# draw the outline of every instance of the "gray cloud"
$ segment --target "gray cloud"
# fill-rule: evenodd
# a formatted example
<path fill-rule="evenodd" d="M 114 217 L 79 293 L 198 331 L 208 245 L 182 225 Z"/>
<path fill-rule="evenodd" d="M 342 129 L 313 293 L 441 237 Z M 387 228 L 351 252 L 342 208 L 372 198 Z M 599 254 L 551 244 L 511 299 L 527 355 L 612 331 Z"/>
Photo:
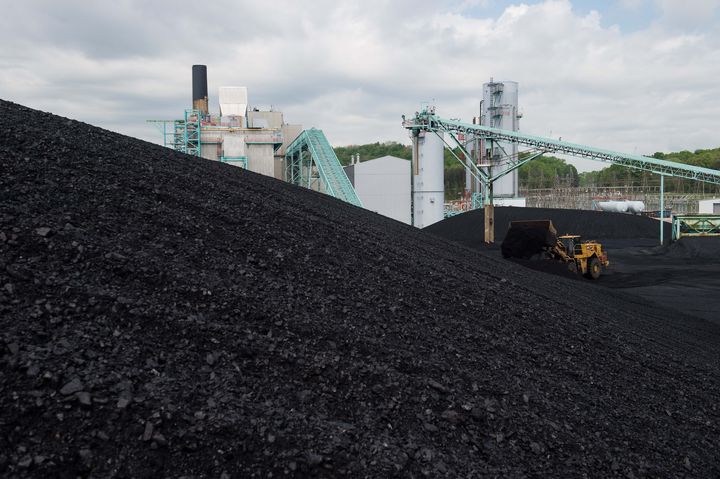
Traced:
<path fill-rule="evenodd" d="M 208 64 L 211 103 L 215 105 L 220 85 L 248 85 L 251 104 L 283 109 L 287 121 L 323 128 L 334 145 L 408 139 L 399 122 L 400 116 L 417 110 L 421 101 L 435 100 L 442 115 L 470 119 L 476 112 L 483 82 L 492 77 L 519 81 L 523 131 L 624 151 L 644 153 L 718 146 L 718 113 L 720 105 L 720 35 L 715 28 L 719 0 L 689 0 L 683 12 L 668 0 L 622 0 L 629 9 L 656 7 L 657 17 L 647 28 L 628 34 L 615 27 L 602 27 L 602 11 L 579 15 L 568 0 L 509 5 L 500 16 L 483 18 L 486 1 L 438 1 L 279 2 L 220 1 L 212 2 L 72 1 L 58 2 L 25 0 L 0 19 L 5 38 L 0 48 L 0 91 L 3 98 L 157 142 L 162 140 L 147 118 L 177 118 L 190 103 L 190 66 L 195 62 Z"/>

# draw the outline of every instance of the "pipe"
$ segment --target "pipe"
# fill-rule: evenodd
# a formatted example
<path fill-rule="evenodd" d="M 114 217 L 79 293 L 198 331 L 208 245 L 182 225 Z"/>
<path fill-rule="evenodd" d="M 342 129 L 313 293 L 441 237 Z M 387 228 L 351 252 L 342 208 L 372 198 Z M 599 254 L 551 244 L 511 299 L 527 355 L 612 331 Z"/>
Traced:
<path fill-rule="evenodd" d="M 193 109 L 198 110 L 204 115 L 208 115 L 208 97 L 207 74 L 207 69 L 206 65 L 192 65 L 192 105 Z"/>

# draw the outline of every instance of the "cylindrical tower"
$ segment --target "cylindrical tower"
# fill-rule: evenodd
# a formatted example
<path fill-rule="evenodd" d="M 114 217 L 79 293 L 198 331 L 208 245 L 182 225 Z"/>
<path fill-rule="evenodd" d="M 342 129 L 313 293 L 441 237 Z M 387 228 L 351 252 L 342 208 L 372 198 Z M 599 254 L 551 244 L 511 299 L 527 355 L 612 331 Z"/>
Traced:
<path fill-rule="evenodd" d="M 192 109 L 199 110 L 202 114 L 207 115 L 209 111 L 208 102 L 207 70 L 206 65 L 192 65 Z"/>
<path fill-rule="evenodd" d="M 496 82 L 492 80 L 488 83 L 483 84 L 483 98 L 481 116 L 481 124 L 489 127 L 513 131 L 519 131 L 518 92 L 518 83 L 513 81 Z M 496 144 L 486 161 L 491 165 L 493 175 L 506 169 L 509 163 L 517 161 L 518 152 L 517 143 L 504 143 Z M 516 170 L 493 182 L 493 197 L 517 197 L 519 188 L 518 181 L 518 172 Z"/>
<path fill-rule="evenodd" d="M 419 228 L 423 228 L 444 219 L 444 142 L 438 134 L 430 131 L 420 131 L 418 137 L 414 138 L 412 182 L 413 191 L 412 202 L 412 215 L 413 225 Z"/>

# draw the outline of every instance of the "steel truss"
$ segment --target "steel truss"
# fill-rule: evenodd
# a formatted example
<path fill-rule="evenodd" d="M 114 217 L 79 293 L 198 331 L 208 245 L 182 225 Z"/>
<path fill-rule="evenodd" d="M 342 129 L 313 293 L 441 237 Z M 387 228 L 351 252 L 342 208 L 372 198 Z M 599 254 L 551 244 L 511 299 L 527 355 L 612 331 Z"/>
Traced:
<path fill-rule="evenodd" d="M 669 176 L 720 185 L 720 171 L 637 155 L 633 155 L 576 144 L 563 141 L 529 135 L 517 132 L 462 122 L 458 120 L 441 118 L 435 114 L 434 109 L 425 108 L 411 119 L 403 121 L 403 126 L 412 132 L 412 136 L 418 136 L 421 131 L 436 133 L 443 141 L 457 160 L 469 167 L 472 175 L 482 183 L 485 194 L 484 205 L 492 205 L 492 183 L 498 178 L 514 170 L 545 153 L 557 153 L 611 163 L 660 175 L 660 211 L 664 210 L 664 177 Z M 505 164 L 505 168 L 498 173 L 491 170 L 501 165 L 484 165 L 486 169 L 462 160 L 455 154 L 454 149 L 441 135 L 446 134 L 466 158 L 471 158 L 459 136 L 470 136 L 497 144 L 501 142 L 514 143 L 530 147 L 539 152 L 525 158 L 511 159 Z M 662 225 L 663 216 L 661 212 L 660 243 L 664 242 Z M 492 242 L 492 234 L 488 235 L 486 230 L 486 241 Z"/>
<path fill-rule="evenodd" d="M 673 216 L 672 231 L 672 239 L 676 240 L 686 236 L 720 236 L 720 216 L 716 215 L 700 215 L 677 215 Z"/>
<path fill-rule="evenodd" d="M 720 185 L 720 171 L 712 169 L 689 165 L 637 155 L 628 154 L 571 143 L 563 141 L 534 136 L 512 131 L 497 129 L 481 125 L 469 124 L 456 120 L 444 119 L 426 110 L 417 114 L 414 119 L 404 122 L 404 126 L 411 130 L 422 130 L 448 134 L 458 145 L 465 155 L 464 149 L 457 138 L 458 134 L 473 135 L 478 138 L 496 142 L 509 142 L 531 147 L 546 153 L 556 153 L 585 158 L 616 164 L 661 175 L 687 179 Z M 503 171 L 500 176 L 520 166 L 524 161 L 509 166 L 507 171 Z M 485 175 L 488 182 L 493 179 Z M 480 168 L 475 168 L 477 174 Z"/>
<path fill-rule="evenodd" d="M 302 132 L 286 149 L 286 159 L 285 180 L 291 183 L 325 193 L 354 205 L 362 207 L 361 202 L 343 169 L 334 151 L 321 130 L 313 128 Z"/>

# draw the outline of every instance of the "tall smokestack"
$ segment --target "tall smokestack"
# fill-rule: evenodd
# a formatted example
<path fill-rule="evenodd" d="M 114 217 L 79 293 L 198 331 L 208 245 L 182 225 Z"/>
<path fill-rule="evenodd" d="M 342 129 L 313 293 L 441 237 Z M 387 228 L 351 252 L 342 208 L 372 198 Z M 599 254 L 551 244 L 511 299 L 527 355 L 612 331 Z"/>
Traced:
<path fill-rule="evenodd" d="M 207 75 L 207 69 L 206 65 L 192 65 L 192 107 L 204 114 L 208 114 L 208 98 Z"/>

